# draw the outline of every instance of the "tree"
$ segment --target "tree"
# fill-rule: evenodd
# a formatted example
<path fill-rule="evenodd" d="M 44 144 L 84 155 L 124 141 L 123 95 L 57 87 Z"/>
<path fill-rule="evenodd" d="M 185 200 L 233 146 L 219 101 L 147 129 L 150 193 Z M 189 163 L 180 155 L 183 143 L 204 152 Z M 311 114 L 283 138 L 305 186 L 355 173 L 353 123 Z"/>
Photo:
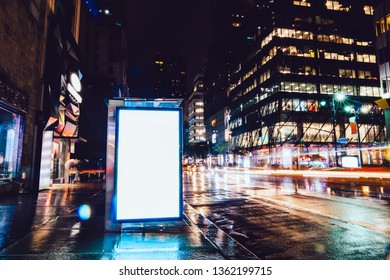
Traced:
<path fill-rule="evenodd" d="M 201 142 L 197 143 L 189 143 L 188 148 L 188 156 L 199 158 L 204 158 L 207 156 L 208 152 L 208 148 L 206 142 Z"/>
<path fill-rule="evenodd" d="M 214 145 L 213 149 L 215 154 L 223 154 L 228 152 L 229 144 L 229 143 L 225 141 L 225 142 L 217 144 Z"/>

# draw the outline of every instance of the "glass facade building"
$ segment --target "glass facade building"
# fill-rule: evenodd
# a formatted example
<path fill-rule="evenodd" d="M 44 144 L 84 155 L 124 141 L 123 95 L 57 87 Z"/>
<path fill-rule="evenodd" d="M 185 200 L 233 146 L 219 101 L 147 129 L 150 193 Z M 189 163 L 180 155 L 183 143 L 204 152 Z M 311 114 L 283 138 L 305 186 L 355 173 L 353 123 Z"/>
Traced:
<path fill-rule="evenodd" d="M 280 1 L 258 0 L 256 4 L 256 10 L 252 16 L 255 47 L 243 56 L 232 78 L 228 92 L 231 103 L 231 114 L 229 124 L 231 135 L 230 149 L 248 162 L 252 166 L 272 166 L 286 168 L 303 168 L 341 166 L 343 157 L 355 157 L 359 164 L 381 164 L 383 155 L 378 146 L 384 139 L 386 131 L 384 124 L 382 109 L 375 103 L 381 96 L 375 44 L 375 31 L 373 25 L 373 7 L 365 1 L 342 0 L 338 1 L 321 0 L 315 1 Z"/>

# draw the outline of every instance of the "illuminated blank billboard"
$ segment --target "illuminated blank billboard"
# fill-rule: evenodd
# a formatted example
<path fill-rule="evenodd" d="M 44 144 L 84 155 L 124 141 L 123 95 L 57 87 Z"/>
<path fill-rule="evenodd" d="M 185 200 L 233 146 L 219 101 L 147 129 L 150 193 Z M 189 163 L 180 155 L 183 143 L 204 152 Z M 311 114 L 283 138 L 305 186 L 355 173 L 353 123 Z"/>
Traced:
<path fill-rule="evenodd" d="M 115 193 L 115 212 L 116 222 L 181 219 L 182 215 L 182 172 L 181 168 L 182 118 L 182 112 L 180 108 L 133 108 L 126 107 L 117 109 L 116 138 Z"/>

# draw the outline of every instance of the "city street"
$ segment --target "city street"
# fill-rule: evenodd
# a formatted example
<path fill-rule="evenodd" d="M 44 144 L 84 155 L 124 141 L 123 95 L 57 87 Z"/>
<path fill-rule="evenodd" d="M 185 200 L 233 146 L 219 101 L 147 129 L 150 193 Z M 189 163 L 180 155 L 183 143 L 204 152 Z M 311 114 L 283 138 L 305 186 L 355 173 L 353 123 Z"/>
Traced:
<path fill-rule="evenodd" d="M 308 260 L 312 259 L 351 260 L 359 260 L 384 259 L 390 240 L 390 188 L 372 177 L 360 182 L 365 184 L 360 186 L 358 180 L 295 176 L 272 176 L 250 172 L 217 170 L 200 173 L 184 173 L 184 199 L 192 207 L 260 259 L 295 259 Z"/>
<path fill-rule="evenodd" d="M 104 232 L 104 183 L 58 184 L 36 195 L 22 194 L 18 196 L 2 197 L 0 201 L 0 259 L 120 259 L 124 260 L 149 259 L 189 259 L 292 260 L 383 260 L 390 246 L 390 189 L 385 179 L 364 178 L 310 177 L 287 175 L 272 175 L 271 171 L 221 170 L 195 173 L 183 172 L 184 217 L 181 221 L 159 223 L 138 223 L 125 225 L 121 233 Z M 79 213 L 82 205 L 91 207 L 90 217 L 85 218 Z M 344 177 L 353 176 L 354 172 L 343 172 Z M 310 172 L 302 172 L 308 176 Z"/>

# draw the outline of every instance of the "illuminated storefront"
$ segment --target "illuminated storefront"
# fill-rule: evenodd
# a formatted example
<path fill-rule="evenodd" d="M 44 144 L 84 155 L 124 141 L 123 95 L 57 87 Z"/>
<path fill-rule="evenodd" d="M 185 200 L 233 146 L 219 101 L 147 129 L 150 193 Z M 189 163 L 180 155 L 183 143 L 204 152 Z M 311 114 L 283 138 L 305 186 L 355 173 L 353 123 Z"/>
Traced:
<path fill-rule="evenodd" d="M 0 80 L 0 195 L 3 193 L 19 193 L 19 185 L 18 183 L 21 178 L 21 161 L 23 144 L 24 126 L 24 119 L 26 104 L 26 99 L 24 95 L 11 87 L 6 83 Z"/>
<path fill-rule="evenodd" d="M 45 99 L 50 109 L 43 132 L 40 177 L 39 189 L 49 188 L 52 183 L 65 183 L 69 182 L 68 169 L 67 163 L 71 158 L 71 154 L 75 152 L 75 142 L 80 141 L 79 130 L 80 104 L 82 103 L 82 88 L 81 81 L 83 77 L 80 68 L 80 53 L 77 42 L 72 31 L 67 29 L 69 22 L 65 15 L 71 12 L 66 10 L 66 5 L 62 6 L 57 6 L 58 10 L 64 9 L 50 19 L 47 42 L 46 75 Z M 70 5 L 69 9 L 75 8 Z"/>

